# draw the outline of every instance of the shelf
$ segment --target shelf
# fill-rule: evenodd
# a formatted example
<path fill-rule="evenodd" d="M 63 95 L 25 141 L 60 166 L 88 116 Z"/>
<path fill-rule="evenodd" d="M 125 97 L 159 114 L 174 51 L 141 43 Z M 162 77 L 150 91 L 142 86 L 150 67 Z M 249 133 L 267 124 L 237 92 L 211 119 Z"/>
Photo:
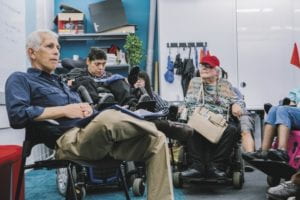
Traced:
<path fill-rule="evenodd" d="M 106 65 L 105 70 L 110 72 L 114 74 L 120 74 L 126 77 L 128 76 L 129 69 L 129 65 L 127 64 L 121 64 L 119 65 Z"/>
<path fill-rule="evenodd" d="M 96 40 L 124 40 L 128 34 L 129 33 L 86 33 L 84 34 L 59 34 L 59 40 L 62 41 L 79 41 Z"/>
<path fill-rule="evenodd" d="M 106 65 L 105 69 L 109 71 L 109 70 L 114 69 L 122 69 L 127 68 L 128 70 L 129 66 L 128 64 L 120 64 L 118 65 Z"/>

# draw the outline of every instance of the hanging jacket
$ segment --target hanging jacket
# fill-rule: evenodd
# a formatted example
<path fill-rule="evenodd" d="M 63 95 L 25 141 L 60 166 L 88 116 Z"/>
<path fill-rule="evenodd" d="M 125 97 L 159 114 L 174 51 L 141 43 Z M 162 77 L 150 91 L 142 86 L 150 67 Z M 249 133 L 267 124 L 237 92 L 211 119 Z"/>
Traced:
<path fill-rule="evenodd" d="M 189 57 L 186 59 L 184 59 L 183 66 L 183 70 L 181 83 L 183 91 L 183 95 L 185 98 L 186 94 L 189 84 L 190 80 L 194 77 L 195 72 L 195 68 L 193 63 L 193 59 L 190 58 L 191 53 L 191 49 L 190 47 L 189 53 Z"/>

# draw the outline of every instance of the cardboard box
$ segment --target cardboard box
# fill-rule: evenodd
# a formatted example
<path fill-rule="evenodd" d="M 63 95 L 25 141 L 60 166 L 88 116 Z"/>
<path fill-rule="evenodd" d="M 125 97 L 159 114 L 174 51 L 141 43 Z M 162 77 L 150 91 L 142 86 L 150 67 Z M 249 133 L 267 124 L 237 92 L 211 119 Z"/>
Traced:
<path fill-rule="evenodd" d="M 58 33 L 61 34 L 80 34 L 85 32 L 84 23 L 84 14 L 82 13 L 59 13 L 58 16 Z"/>

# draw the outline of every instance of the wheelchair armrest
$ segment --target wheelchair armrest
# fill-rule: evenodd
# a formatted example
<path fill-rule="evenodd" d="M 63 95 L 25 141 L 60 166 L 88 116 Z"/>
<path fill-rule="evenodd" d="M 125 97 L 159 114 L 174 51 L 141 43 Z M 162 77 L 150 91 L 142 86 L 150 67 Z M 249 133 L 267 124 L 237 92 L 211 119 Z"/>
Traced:
<path fill-rule="evenodd" d="M 103 87 L 97 87 L 97 92 L 100 93 L 110 93 L 112 92 L 108 89 Z"/>
<path fill-rule="evenodd" d="M 51 119 L 46 119 L 45 121 L 52 125 L 59 125 L 59 122 L 55 120 Z"/>
<path fill-rule="evenodd" d="M 171 105 L 169 108 L 169 110 L 167 118 L 172 121 L 177 121 L 178 117 L 178 105 Z"/>

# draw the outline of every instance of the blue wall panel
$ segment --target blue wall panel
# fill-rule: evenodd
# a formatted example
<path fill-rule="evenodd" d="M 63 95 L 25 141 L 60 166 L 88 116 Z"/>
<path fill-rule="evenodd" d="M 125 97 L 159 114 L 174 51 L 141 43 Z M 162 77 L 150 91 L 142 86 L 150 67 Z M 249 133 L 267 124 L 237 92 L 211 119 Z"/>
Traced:
<path fill-rule="evenodd" d="M 136 33 L 143 42 L 144 56 L 147 52 L 148 31 L 149 9 L 150 7 L 149 0 L 122 0 L 123 3 L 128 22 L 130 24 L 136 24 L 138 29 Z M 93 46 L 109 46 L 112 44 L 116 44 L 120 47 L 124 46 L 124 41 L 117 40 L 113 41 L 90 41 L 86 42 L 80 41 L 66 41 L 62 42 L 61 58 L 72 57 L 75 53 L 81 57 L 86 57 L 90 47 Z M 95 32 L 91 21 L 89 12 L 88 7 L 89 4 L 101 1 L 97 0 L 76 0 L 78 1 L 70 0 L 55 0 L 55 14 L 60 12 L 59 6 L 62 4 L 66 4 L 80 10 L 85 14 L 86 24 L 85 29 L 86 27 L 86 33 L 93 33 Z M 140 66 L 145 69 L 146 62 L 146 58 L 145 56 Z"/>

